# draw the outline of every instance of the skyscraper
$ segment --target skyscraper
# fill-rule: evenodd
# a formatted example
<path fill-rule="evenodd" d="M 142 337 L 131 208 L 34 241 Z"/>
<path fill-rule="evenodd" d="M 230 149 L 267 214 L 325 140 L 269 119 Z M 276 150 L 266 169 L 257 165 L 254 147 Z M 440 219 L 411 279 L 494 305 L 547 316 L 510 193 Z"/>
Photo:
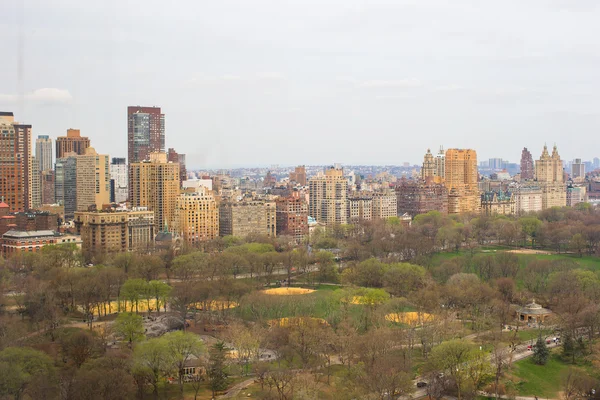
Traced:
<path fill-rule="evenodd" d="M 56 142 L 56 159 L 63 158 L 65 154 L 73 152 L 79 155 L 84 155 L 87 148 L 90 147 L 90 141 L 88 137 L 81 137 L 79 129 L 67 129 L 67 136 L 57 137 Z"/>
<path fill-rule="evenodd" d="M 39 163 L 36 157 L 32 157 L 32 161 L 31 163 L 32 167 L 31 171 L 31 203 L 30 208 L 35 209 L 39 207 L 42 203 L 41 173 L 39 170 Z"/>
<path fill-rule="evenodd" d="M 478 180 L 477 157 L 475 150 L 469 149 L 450 149 L 446 151 L 445 162 L 445 184 L 449 192 L 449 196 L 448 214 L 472 212 L 478 212 L 480 208 L 480 198 L 478 188 Z"/>
<path fill-rule="evenodd" d="M 13 112 L 0 112 L 0 196 L 4 202 L 8 204 L 11 212 L 16 212 L 28 210 L 32 205 L 32 169 L 31 142 L 31 125 L 26 125 L 15 123 Z"/>
<path fill-rule="evenodd" d="M 348 182 L 344 176 L 342 168 L 329 167 L 324 174 L 322 172 L 310 179 L 309 184 L 309 216 L 315 218 L 317 222 L 320 222 L 330 226 L 338 225 L 347 223 L 347 198 Z"/>
<path fill-rule="evenodd" d="M 52 139 L 47 135 L 38 135 L 36 142 L 35 156 L 38 162 L 39 166 L 39 171 L 46 171 L 54 169 L 53 168 Z"/>
<path fill-rule="evenodd" d="M 572 179 L 583 178 L 585 177 L 585 165 L 582 161 L 581 159 L 575 159 L 571 165 L 571 177 Z"/>
<path fill-rule="evenodd" d="M 168 226 L 172 227 L 174 222 L 176 205 L 180 192 L 180 173 L 179 164 L 167 162 L 167 153 L 150 153 L 149 160 L 142 162 L 133 163 L 129 165 L 129 197 L 132 207 L 148 207 L 149 211 L 154 211 L 155 215 L 156 230 L 161 231 Z"/>
<path fill-rule="evenodd" d="M 157 152 L 165 152 L 165 116 L 161 112 L 161 107 L 129 106 L 127 110 L 128 136 L 128 163 L 130 164 L 144 161 L 149 159 L 150 153 Z"/>
<path fill-rule="evenodd" d="M 551 156 L 548 152 L 547 146 L 545 144 L 540 159 L 536 161 L 535 168 L 535 176 L 542 191 L 542 209 L 546 209 L 554 206 L 561 207 L 566 206 L 566 187 L 564 183 L 562 161 L 558 153 L 556 145 L 555 145 Z"/>
<path fill-rule="evenodd" d="M 101 155 L 96 153 L 95 149 L 88 147 L 83 155 L 72 153 L 65 154 L 65 157 L 58 159 L 56 163 L 55 192 L 56 201 L 63 205 L 66 218 L 73 218 L 75 211 L 87 211 L 92 206 L 100 210 L 104 204 L 108 204 L 110 200 L 110 175 L 108 155 Z"/>
<path fill-rule="evenodd" d="M 423 180 L 427 180 L 427 178 L 431 178 L 435 177 L 436 173 L 436 165 L 433 154 L 432 154 L 430 149 L 427 149 L 421 170 L 421 177 Z"/>
<path fill-rule="evenodd" d="M 533 180 L 535 175 L 534 170 L 534 164 L 533 159 L 531 154 L 526 147 L 522 149 L 522 154 L 520 164 L 520 170 L 521 180 Z"/>
<path fill-rule="evenodd" d="M 129 195 L 128 188 L 128 170 L 125 158 L 112 158 L 110 166 L 110 175 L 111 179 L 110 184 L 110 201 L 112 202 L 121 203 L 126 201 Z"/>

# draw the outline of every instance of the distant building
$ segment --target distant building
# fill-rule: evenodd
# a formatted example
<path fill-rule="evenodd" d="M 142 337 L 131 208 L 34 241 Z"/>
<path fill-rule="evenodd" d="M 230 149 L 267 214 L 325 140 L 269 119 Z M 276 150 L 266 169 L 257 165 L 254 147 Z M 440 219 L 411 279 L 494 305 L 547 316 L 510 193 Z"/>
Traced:
<path fill-rule="evenodd" d="M 38 135 L 36 141 L 35 152 L 35 156 L 38 161 L 39 165 L 39 172 L 53 170 L 53 162 L 52 139 L 47 135 Z"/>
<path fill-rule="evenodd" d="M 571 165 L 571 178 L 574 180 L 581 178 L 581 179 L 585 178 L 585 165 L 582 161 L 581 159 L 575 159 Z"/>
<path fill-rule="evenodd" d="M 186 189 L 181 193 L 177 199 L 173 231 L 179 235 L 186 244 L 193 245 L 200 242 L 216 239 L 219 235 L 219 209 L 213 193 L 204 187 Z"/>
<path fill-rule="evenodd" d="M 520 185 L 512 190 L 515 200 L 515 209 L 517 214 L 520 215 L 526 214 L 532 212 L 537 212 L 543 210 L 543 193 L 541 187 L 534 185 Z"/>
<path fill-rule="evenodd" d="M 219 209 L 219 227 L 221 236 L 226 236 L 230 235 L 244 238 L 251 234 L 264 235 L 274 237 L 276 236 L 276 205 L 274 201 L 249 200 L 237 201 L 229 201 L 221 202 Z"/>
<path fill-rule="evenodd" d="M 47 171 L 42 171 L 40 180 L 41 192 L 41 204 L 55 204 L 55 174 L 54 170 L 49 170 Z"/>
<path fill-rule="evenodd" d="M 10 230 L 2 235 L 2 252 L 6 258 L 20 252 L 38 252 L 45 246 L 50 245 L 73 244 L 81 248 L 81 241 L 78 236 L 61 234 L 51 230 L 31 231 L 27 231 Z"/>
<path fill-rule="evenodd" d="M 112 158 L 110 165 L 110 201 L 113 203 L 122 203 L 127 201 L 129 193 L 128 192 L 128 168 L 125 158 Z"/>
<path fill-rule="evenodd" d="M 65 215 L 68 219 L 73 217 L 75 211 L 87 211 L 91 206 L 101 210 L 103 205 L 110 203 L 110 174 L 108 156 L 97 154 L 94 148 L 89 147 L 85 150 L 85 154 L 81 155 L 73 153 L 68 153 L 62 158 L 57 159 L 56 165 L 55 188 L 55 200 L 65 207 Z"/>
<path fill-rule="evenodd" d="M 8 204 L 12 212 L 24 211 L 32 208 L 32 187 L 33 169 L 31 149 L 31 125 L 26 125 L 20 124 L 14 121 L 14 117 L 12 112 L 0 112 L 0 195 L 3 201 Z"/>
<path fill-rule="evenodd" d="M 475 150 L 469 149 L 450 149 L 446 151 L 445 164 L 445 184 L 448 191 L 448 214 L 455 214 L 473 212 L 477 213 L 480 209 L 480 197 L 478 189 L 478 180 L 477 157 Z"/>
<path fill-rule="evenodd" d="M 327 169 L 324 175 L 322 172 L 310 179 L 309 184 L 310 195 L 309 208 L 309 215 L 315 218 L 317 222 L 323 223 L 329 227 L 347 223 L 347 202 L 348 180 L 344 177 L 342 168 L 336 168 L 332 167 Z"/>
<path fill-rule="evenodd" d="M 127 110 L 128 138 L 128 164 L 138 163 L 149 159 L 151 153 L 160 152 L 165 152 L 165 116 L 161 111 L 160 107 L 129 106 Z"/>
<path fill-rule="evenodd" d="M 155 219 L 156 229 L 161 231 L 167 226 L 173 226 L 175 215 L 175 210 L 180 191 L 180 172 L 179 163 L 168 163 L 166 153 L 151 153 L 149 161 L 139 162 L 130 164 L 129 171 L 129 197 L 132 207 L 146 207 L 155 213 Z"/>
<path fill-rule="evenodd" d="M 421 171 L 421 177 L 424 181 L 428 178 L 435 178 L 437 170 L 436 165 L 433 154 L 432 154 L 430 149 L 427 149 L 422 166 Z"/>
<path fill-rule="evenodd" d="M 31 200 L 30 209 L 37 209 L 42 203 L 41 173 L 39 171 L 39 165 L 38 161 L 36 157 L 32 157 L 31 162 L 32 169 L 31 170 Z"/>
<path fill-rule="evenodd" d="M 373 198 L 364 194 L 359 192 L 350 196 L 347 198 L 348 220 L 349 223 L 354 223 L 364 221 L 369 221 L 373 219 Z"/>
<path fill-rule="evenodd" d="M 84 155 L 87 148 L 90 147 L 90 141 L 88 137 L 82 137 L 79 129 L 67 129 L 67 136 L 57 137 L 56 142 L 56 159 L 64 158 L 66 154 L 71 153 L 75 153 L 78 155 Z"/>
<path fill-rule="evenodd" d="M 521 180 L 533 180 L 535 176 L 535 171 L 534 164 L 531 152 L 529 152 L 527 148 L 523 148 L 521 158 L 520 164 L 520 168 Z"/>
<path fill-rule="evenodd" d="M 564 179 L 563 165 L 555 145 L 551 156 L 548 151 L 545 145 L 540 159 L 536 161 L 535 171 L 536 179 L 542 191 L 542 209 L 554 207 L 562 207 L 566 206 L 566 187 Z"/>
<path fill-rule="evenodd" d="M 491 191 L 482 193 L 481 198 L 481 210 L 482 214 L 491 216 L 496 215 L 514 215 L 516 212 L 516 203 L 514 195 L 508 191 Z"/>
<path fill-rule="evenodd" d="M 305 200 L 298 196 L 296 197 L 292 197 L 280 198 L 276 200 L 276 225 L 277 235 L 285 235 L 292 236 L 297 242 L 301 242 L 308 237 L 308 206 Z"/>
<path fill-rule="evenodd" d="M 113 253 L 130 251 L 147 252 L 152 248 L 155 235 L 154 212 L 149 211 L 145 208 L 135 208 L 128 210 L 123 210 L 111 207 L 105 207 L 101 210 L 75 213 L 74 221 L 77 232 L 81 237 L 83 252 L 88 260 L 98 256 Z"/>
<path fill-rule="evenodd" d="M 16 230 L 23 231 L 38 231 L 45 230 L 58 231 L 58 215 L 42 211 L 28 211 L 26 212 L 21 212 L 13 214 L 14 216 L 14 223 L 16 226 Z"/>
<path fill-rule="evenodd" d="M 504 162 L 502 158 L 492 158 L 488 159 L 488 168 L 492 170 L 502 170 L 504 167 Z"/>
<path fill-rule="evenodd" d="M 397 207 L 397 198 L 395 192 L 392 190 L 385 190 L 380 192 L 374 192 L 372 196 L 372 213 L 373 219 L 386 219 L 398 216 Z"/>
<path fill-rule="evenodd" d="M 443 214 L 448 214 L 448 191 L 445 185 L 432 183 L 428 184 L 424 182 L 410 181 L 403 181 L 396 187 L 397 207 L 397 214 L 402 215 L 407 214 L 414 218 L 416 215 L 426 213 L 430 211 L 437 211 Z"/>
<path fill-rule="evenodd" d="M 588 200 L 585 186 L 578 186 L 568 185 L 566 193 L 566 200 L 567 206 L 572 207 L 576 206 L 578 203 L 587 202 Z"/>
<path fill-rule="evenodd" d="M 168 161 L 174 163 L 178 163 L 180 168 L 180 182 L 184 182 L 187 178 L 186 159 L 186 155 L 184 154 L 177 153 L 174 148 L 169 148 L 167 154 Z"/>
<path fill-rule="evenodd" d="M 300 185 L 301 186 L 305 186 L 307 185 L 307 181 L 306 170 L 305 166 L 296 166 L 294 172 L 290 172 L 289 177 L 290 182 L 294 182 Z"/>

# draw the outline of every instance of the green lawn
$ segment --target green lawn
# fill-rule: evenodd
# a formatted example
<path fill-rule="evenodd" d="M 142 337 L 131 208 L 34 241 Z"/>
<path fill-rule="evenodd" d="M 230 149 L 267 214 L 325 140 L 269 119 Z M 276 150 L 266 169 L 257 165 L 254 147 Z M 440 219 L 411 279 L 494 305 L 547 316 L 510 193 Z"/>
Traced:
<path fill-rule="evenodd" d="M 540 333 L 540 330 L 536 329 L 529 329 L 527 330 L 521 330 L 517 333 L 518 337 L 522 342 L 529 341 L 533 340 L 533 341 L 537 340 L 538 337 Z M 551 334 L 553 332 L 549 329 L 542 329 L 541 332 L 542 337 L 545 338 Z"/>
<path fill-rule="evenodd" d="M 516 383 L 518 394 L 522 396 L 537 396 L 541 398 L 556 398 L 561 385 L 561 373 L 569 367 L 567 364 L 563 363 L 558 354 L 552 353 L 546 365 L 542 366 L 534 364 L 531 357 L 519 361 L 514 364 L 514 368 L 513 375 L 517 378 Z"/>
<path fill-rule="evenodd" d="M 583 374 L 594 376 L 598 373 L 596 369 L 587 359 L 581 359 L 574 365 L 566 362 L 561 358 L 559 349 L 552 349 L 547 364 L 542 366 L 534 364 L 531 357 L 518 361 L 512 365 L 514 368 L 512 372 L 518 395 L 523 396 L 537 396 L 540 398 L 557 398 L 560 390 L 563 373 L 570 368 L 575 367 Z"/>

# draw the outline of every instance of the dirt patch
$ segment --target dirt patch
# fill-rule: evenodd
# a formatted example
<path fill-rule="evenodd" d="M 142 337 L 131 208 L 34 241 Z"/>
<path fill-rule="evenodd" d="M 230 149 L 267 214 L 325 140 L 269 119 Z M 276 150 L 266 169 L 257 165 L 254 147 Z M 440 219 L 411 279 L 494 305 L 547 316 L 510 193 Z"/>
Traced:
<path fill-rule="evenodd" d="M 315 290 L 311 289 L 292 287 L 281 287 L 279 288 L 274 288 L 263 290 L 262 293 L 269 295 L 300 295 L 309 294 L 315 292 Z"/>
<path fill-rule="evenodd" d="M 520 254 L 525 254 L 544 255 L 549 255 L 554 254 L 551 252 L 542 250 L 528 249 L 517 249 L 513 250 L 508 250 L 507 252 L 511 253 Z"/>

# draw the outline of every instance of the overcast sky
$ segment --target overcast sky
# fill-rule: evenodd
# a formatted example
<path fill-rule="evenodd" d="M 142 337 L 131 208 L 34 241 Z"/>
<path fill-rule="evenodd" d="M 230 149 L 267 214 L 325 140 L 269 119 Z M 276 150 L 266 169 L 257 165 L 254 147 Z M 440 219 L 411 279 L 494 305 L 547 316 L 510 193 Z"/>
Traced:
<path fill-rule="evenodd" d="M 187 155 L 188 166 L 198 168 L 308 164 L 383 164 L 420 163 L 427 147 L 467 147 L 476 149 L 480 160 L 498 156 L 517 163 L 524 145 L 538 158 L 544 143 L 557 144 L 563 159 L 600 157 L 600 8 L 597 0 L 438 0 L 295 0 L 188 0 L 162 1 L 2 0 L 0 30 L 0 110 L 14 111 L 17 120 L 32 124 L 34 134 L 64 135 L 67 128 L 80 128 L 99 152 L 126 158 L 126 106 L 131 105 L 160 105 L 166 115 L 166 144 Z"/>

